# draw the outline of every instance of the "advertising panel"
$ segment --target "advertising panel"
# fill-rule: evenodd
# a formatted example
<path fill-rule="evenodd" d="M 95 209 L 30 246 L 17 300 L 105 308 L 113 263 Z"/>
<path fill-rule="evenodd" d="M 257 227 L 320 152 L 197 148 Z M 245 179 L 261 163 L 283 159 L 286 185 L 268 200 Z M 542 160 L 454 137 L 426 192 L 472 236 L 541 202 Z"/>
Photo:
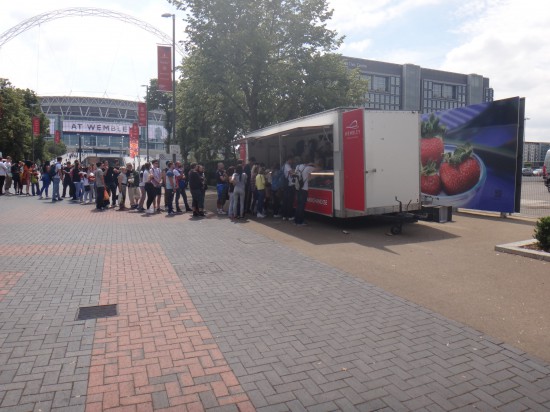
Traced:
<path fill-rule="evenodd" d="M 138 102 L 138 120 L 139 126 L 143 127 L 147 126 L 147 107 L 146 103 L 142 102 Z"/>
<path fill-rule="evenodd" d="M 36 116 L 35 116 L 32 118 L 33 134 L 35 137 L 40 135 L 40 118 Z"/>
<path fill-rule="evenodd" d="M 135 158 L 139 153 L 139 128 L 138 123 L 133 123 L 131 130 L 130 128 L 129 140 L 130 152 L 130 156 L 131 158 Z"/>
<path fill-rule="evenodd" d="M 172 92 L 172 64 L 171 47 L 167 46 L 160 46 L 160 44 L 157 48 L 158 66 L 158 91 Z"/>
<path fill-rule="evenodd" d="M 54 133 L 54 142 L 55 144 L 59 144 L 61 141 L 61 132 L 58 130 L 57 129 Z"/>
<path fill-rule="evenodd" d="M 328 189 L 309 188 L 308 192 L 308 196 L 305 208 L 306 211 L 324 215 L 331 217 L 333 216 L 333 191 Z"/>
<path fill-rule="evenodd" d="M 343 113 L 343 134 L 344 182 L 344 208 L 350 210 L 361 211 L 365 211 L 365 170 L 364 147 L 364 128 L 363 109 L 358 109 Z"/>
<path fill-rule="evenodd" d="M 421 190 L 424 197 L 433 204 L 507 213 L 519 211 L 519 204 L 516 200 L 516 184 L 518 151 L 521 151 L 523 119 L 522 111 L 523 99 L 516 97 L 507 99 L 422 115 L 421 136 Z"/>

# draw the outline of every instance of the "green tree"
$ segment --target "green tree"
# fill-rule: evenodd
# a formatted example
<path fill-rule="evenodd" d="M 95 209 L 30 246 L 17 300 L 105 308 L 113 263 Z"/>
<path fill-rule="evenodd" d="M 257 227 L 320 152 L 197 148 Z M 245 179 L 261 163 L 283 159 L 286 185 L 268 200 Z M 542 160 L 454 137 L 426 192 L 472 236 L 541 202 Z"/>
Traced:
<path fill-rule="evenodd" d="M 343 105 L 358 105 L 363 103 L 366 92 L 366 82 L 362 81 L 357 73 L 347 70 L 340 56 L 332 53 L 343 42 L 336 32 L 325 27 L 332 15 L 326 0 L 168 0 L 173 4 L 187 12 L 187 56 L 184 60 L 181 93 L 178 97 L 178 118 L 196 123 L 177 124 L 182 128 L 182 138 L 196 144 L 205 139 L 212 139 L 224 131 L 226 145 L 241 131 L 253 130 L 271 124 Z M 212 122 L 226 115 L 231 116 L 224 122 L 224 127 Z"/>
<path fill-rule="evenodd" d="M 23 90 L 13 86 L 8 79 L 0 79 L 0 151 L 11 156 L 14 160 L 33 159 L 40 160 L 44 159 L 44 136 L 48 127 L 49 123 L 48 119 L 40 111 L 38 98 L 34 92 L 28 89 Z M 40 119 L 40 134 L 33 137 L 32 122 L 32 116 L 38 116 Z M 32 151 L 34 145 L 34 155 Z"/>
<path fill-rule="evenodd" d="M 50 161 L 53 159 L 63 155 L 67 152 L 67 147 L 63 142 L 57 143 L 51 140 L 45 142 L 44 147 L 44 161 Z"/>
<path fill-rule="evenodd" d="M 166 149 L 168 152 L 169 146 L 171 141 L 177 141 L 171 136 L 173 131 L 172 122 L 173 117 L 172 114 L 172 93 L 163 92 L 158 89 L 158 78 L 150 79 L 147 98 L 146 99 L 148 110 L 162 110 L 165 114 L 164 126 L 168 133 L 168 137 L 166 141 Z"/>

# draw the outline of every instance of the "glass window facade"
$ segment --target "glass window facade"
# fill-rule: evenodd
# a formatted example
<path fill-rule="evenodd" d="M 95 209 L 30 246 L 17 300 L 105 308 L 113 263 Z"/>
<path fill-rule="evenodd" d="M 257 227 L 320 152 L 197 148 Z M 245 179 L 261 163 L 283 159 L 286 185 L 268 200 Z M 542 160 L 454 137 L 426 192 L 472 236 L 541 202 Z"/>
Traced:
<path fill-rule="evenodd" d="M 459 85 L 447 84 L 439 82 L 435 82 L 430 80 L 423 80 L 422 84 L 423 88 L 422 93 L 422 105 L 421 109 L 423 113 L 445 110 L 466 106 L 466 85 Z"/>
<path fill-rule="evenodd" d="M 382 110 L 400 110 L 401 78 L 396 76 L 368 75 L 363 75 L 363 78 L 367 80 L 369 84 L 369 91 L 367 94 L 367 101 L 365 105 L 366 108 Z"/>

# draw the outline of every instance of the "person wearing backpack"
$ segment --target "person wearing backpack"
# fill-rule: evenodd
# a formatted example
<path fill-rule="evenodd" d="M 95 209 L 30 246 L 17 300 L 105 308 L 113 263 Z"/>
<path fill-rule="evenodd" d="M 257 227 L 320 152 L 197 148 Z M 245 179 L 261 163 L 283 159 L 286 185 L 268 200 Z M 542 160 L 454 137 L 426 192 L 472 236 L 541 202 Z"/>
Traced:
<path fill-rule="evenodd" d="M 62 176 L 63 171 L 61 163 L 63 157 L 57 157 L 57 162 L 52 167 L 53 171 L 50 172 L 50 175 L 52 178 L 53 185 L 52 202 L 61 201 L 63 200 L 60 195 L 59 190 L 60 192 L 60 184 Z"/>

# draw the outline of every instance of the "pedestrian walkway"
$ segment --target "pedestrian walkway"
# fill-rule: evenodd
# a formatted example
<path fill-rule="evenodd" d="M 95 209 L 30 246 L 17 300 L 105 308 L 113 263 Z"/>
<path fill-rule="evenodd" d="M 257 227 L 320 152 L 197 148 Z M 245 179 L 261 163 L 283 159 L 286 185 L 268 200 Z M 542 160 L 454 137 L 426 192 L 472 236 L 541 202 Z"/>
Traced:
<path fill-rule="evenodd" d="M 30 198 L 11 197 L 0 201 L 0 368 L 0 411 L 136 411 L 159 410 L 259 411 L 450 410 L 550 410 L 550 366 L 503 343 L 310 258 L 218 215 L 199 220 L 185 215 L 168 218 L 163 214 L 146 217 L 134 212 L 94 212 L 91 207 L 64 202 L 53 204 Z M 96 306 L 94 319 L 78 320 L 86 308 Z"/>

